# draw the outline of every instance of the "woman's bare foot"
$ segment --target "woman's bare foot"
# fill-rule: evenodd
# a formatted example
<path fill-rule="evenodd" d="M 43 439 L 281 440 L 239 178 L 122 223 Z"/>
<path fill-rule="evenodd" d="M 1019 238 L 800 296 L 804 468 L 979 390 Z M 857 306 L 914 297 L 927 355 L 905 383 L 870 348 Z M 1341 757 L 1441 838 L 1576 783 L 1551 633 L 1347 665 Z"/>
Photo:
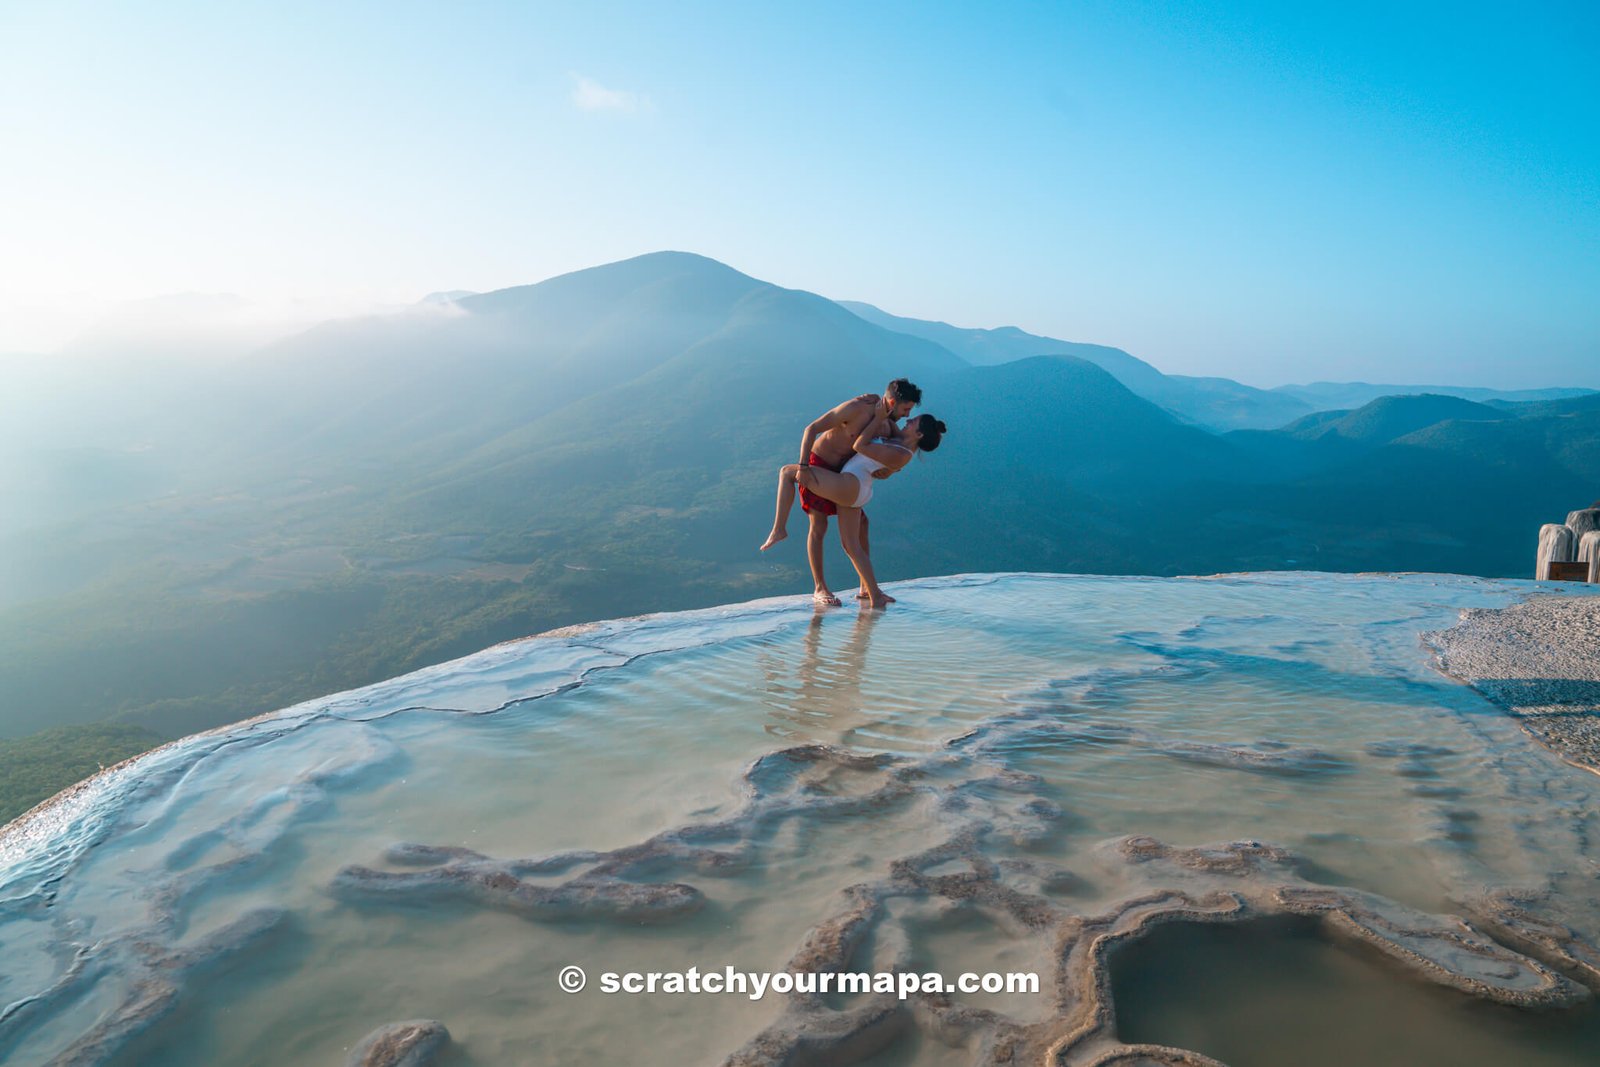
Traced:
<path fill-rule="evenodd" d="M 871 598 L 869 591 L 862 589 L 855 595 L 858 600 Z M 897 599 L 885 593 L 881 593 L 882 600 L 887 603 L 896 603 Z"/>
<path fill-rule="evenodd" d="M 814 600 L 818 605 L 825 606 L 840 606 L 841 602 L 837 596 L 827 589 L 818 589 L 813 593 Z"/>
<path fill-rule="evenodd" d="M 882 609 L 895 600 L 880 590 L 868 594 L 869 606 L 874 609 Z"/>
<path fill-rule="evenodd" d="M 770 534 L 768 538 L 760 547 L 760 551 L 765 551 L 774 545 L 786 539 L 787 535 L 785 530 L 774 529 Z"/>

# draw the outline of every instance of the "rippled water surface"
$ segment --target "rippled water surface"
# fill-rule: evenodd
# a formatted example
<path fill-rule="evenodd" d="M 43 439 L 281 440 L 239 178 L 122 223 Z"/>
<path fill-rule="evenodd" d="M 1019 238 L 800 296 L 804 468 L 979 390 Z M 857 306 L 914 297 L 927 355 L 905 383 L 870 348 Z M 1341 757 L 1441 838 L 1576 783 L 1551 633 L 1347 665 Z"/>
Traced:
<path fill-rule="evenodd" d="M 1594 880 L 1597 779 L 1553 758 L 1475 694 L 1434 673 L 1418 633 L 1451 625 L 1462 608 L 1504 606 L 1528 594 L 1532 584 L 1429 576 L 1254 575 L 1200 580 L 1018 576 L 931 580 L 895 589 L 902 602 L 884 614 L 812 610 L 793 600 L 615 623 L 490 649 L 471 658 L 170 747 L 123 770 L 0 843 L 0 1058 L 15 1063 L 334 1064 L 371 1029 L 396 1019 L 438 1018 L 453 1036 L 442 1063 L 719 1062 L 780 1016 L 782 998 L 563 995 L 555 979 L 565 964 L 601 971 L 784 968 L 812 927 L 838 912 L 843 888 L 887 876 L 889 862 L 947 842 L 967 815 L 939 798 L 982 773 L 1036 774 L 1028 833 L 983 840 L 992 859 L 1022 858 L 1069 873 L 1046 891 L 1054 905 L 1085 916 L 1114 906 L 1131 892 L 1106 843 L 1141 834 L 1180 848 L 1249 838 L 1298 853 L 1308 881 L 1364 891 L 1427 914 L 1455 914 L 1464 895 L 1488 887 L 1562 891 L 1562 920 L 1593 943 L 1600 910 L 1569 892 L 1572 877 Z M 658 880 L 691 884 L 704 905 L 654 923 L 577 913 L 552 922 L 462 895 L 353 894 L 340 888 L 347 867 L 394 873 L 420 869 L 386 850 L 401 843 L 462 848 L 502 861 L 628 847 L 672 828 L 738 817 L 752 788 L 743 775 L 763 755 L 815 743 L 924 768 L 930 790 L 847 814 L 793 814 L 748 826 L 746 863 L 713 873 L 672 866 Z M 893 899 L 871 954 L 897 939 L 918 969 L 1049 972 L 1052 943 L 944 900 Z M 970 1063 L 972 1053 L 910 1028 L 872 1063 Z M 1538 1052 L 1540 1063 L 1579 1063 L 1566 1029 L 1523 1022 L 1494 1038 Z M 1298 949 L 1259 952 L 1260 971 L 1230 963 L 1211 982 L 1218 1004 L 1237 1003 Z M 1291 1030 L 1252 1047 L 1248 1019 L 1207 1007 L 1228 1034 L 1220 1046 L 1266 1062 L 1300 1038 Z M 276 909 L 270 929 L 213 960 L 191 951 L 263 909 Z M 879 779 L 841 765 L 826 779 L 784 788 L 836 797 L 872 791 Z M 969 1003 L 1028 1023 L 1051 1014 L 1043 997 L 969 996 Z M 1196 1007 L 1175 1004 L 1165 1037 L 1158 1007 L 1139 1007 L 1140 1040 L 1180 1040 Z M 1304 994 L 1334 1015 L 1360 1005 L 1337 961 L 1336 977 Z M 524 867 L 531 886 L 555 886 L 574 872 Z M 150 988 L 166 989 L 158 1009 L 120 1018 Z M 1449 1008 L 1416 1025 L 1460 1028 Z"/>

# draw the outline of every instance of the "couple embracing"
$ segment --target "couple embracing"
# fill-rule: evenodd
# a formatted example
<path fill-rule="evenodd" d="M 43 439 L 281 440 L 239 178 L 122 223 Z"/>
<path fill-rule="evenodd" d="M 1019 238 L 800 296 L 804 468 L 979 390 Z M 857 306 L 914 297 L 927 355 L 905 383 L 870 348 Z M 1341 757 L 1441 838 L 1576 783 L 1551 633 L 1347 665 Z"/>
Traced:
<path fill-rule="evenodd" d="M 839 405 L 807 426 L 801 440 L 801 462 L 780 468 L 775 519 L 772 531 L 761 548 L 763 552 L 787 537 L 786 525 L 797 493 L 810 521 L 807 550 L 818 604 L 837 605 L 841 602 L 827 586 L 823 565 L 823 547 L 830 516 L 838 516 L 841 543 L 860 577 L 859 597 L 879 609 L 894 601 L 877 584 L 871 564 L 867 517 L 862 509 L 872 496 L 874 481 L 884 479 L 906 466 L 917 451 L 930 452 L 938 448 L 946 425 L 927 413 L 907 420 L 910 410 L 921 402 L 921 390 L 903 377 L 890 382 L 882 396 L 866 394 Z"/>

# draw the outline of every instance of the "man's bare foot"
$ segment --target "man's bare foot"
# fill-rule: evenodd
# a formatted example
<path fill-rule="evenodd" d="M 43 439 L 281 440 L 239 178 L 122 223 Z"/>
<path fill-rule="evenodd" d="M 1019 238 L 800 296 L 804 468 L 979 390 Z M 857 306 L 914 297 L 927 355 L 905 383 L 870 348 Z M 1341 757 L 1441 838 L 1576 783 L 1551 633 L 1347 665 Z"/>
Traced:
<path fill-rule="evenodd" d="M 864 589 L 857 592 L 856 596 L 857 600 L 870 599 L 871 595 L 867 590 Z M 885 603 L 896 603 L 897 599 L 885 593 L 881 593 L 882 598 Z"/>
<path fill-rule="evenodd" d="M 788 534 L 783 530 L 774 530 L 760 547 L 760 551 L 765 551 L 774 545 L 786 539 Z"/>
<path fill-rule="evenodd" d="M 873 609 L 882 609 L 886 608 L 888 604 L 895 600 L 880 590 L 874 594 L 870 594 L 868 600 L 868 606 Z"/>
<path fill-rule="evenodd" d="M 840 606 L 841 602 L 838 597 L 829 590 L 825 589 L 818 589 L 813 594 L 814 600 L 818 605 L 831 606 Z"/>

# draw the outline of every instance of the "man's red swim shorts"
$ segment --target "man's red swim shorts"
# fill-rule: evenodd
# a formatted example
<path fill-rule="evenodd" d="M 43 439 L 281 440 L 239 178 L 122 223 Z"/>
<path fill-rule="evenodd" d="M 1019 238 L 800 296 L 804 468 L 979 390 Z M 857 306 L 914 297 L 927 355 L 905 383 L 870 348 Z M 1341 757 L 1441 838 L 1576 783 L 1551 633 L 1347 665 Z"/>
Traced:
<path fill-rule="evenodd" d="M 838 505 L 834 502 L 813 493 L 803 485 L 799 485 L 798 491 L 802 509 L 808 513 L 815 511 L 828 516 L 837 515 Z M 809 457 L 809 465 L 820 467 L 838 473 L 842 468 L 843 462 L 836 465 L 827 462 L 813 452 Z"/>

